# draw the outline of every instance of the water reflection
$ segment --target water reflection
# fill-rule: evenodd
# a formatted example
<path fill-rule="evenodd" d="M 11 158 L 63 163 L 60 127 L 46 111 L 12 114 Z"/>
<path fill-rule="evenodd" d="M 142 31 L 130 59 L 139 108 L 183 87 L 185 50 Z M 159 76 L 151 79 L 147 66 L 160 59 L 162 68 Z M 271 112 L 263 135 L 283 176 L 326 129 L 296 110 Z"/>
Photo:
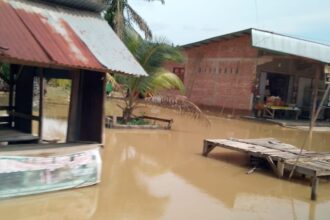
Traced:
<path fill-rule="evenodd" d="M 55 192 L 32 196 L 23 197 L 0 201 L 0 207 L 1 219 L 31 219 L 35 220 L 54 219 L 91 219 L 97 208 L 97 202 L 99 191 L 97 187 L 87 187 L 77 190 L 68 190 L 59 192 Z"/>

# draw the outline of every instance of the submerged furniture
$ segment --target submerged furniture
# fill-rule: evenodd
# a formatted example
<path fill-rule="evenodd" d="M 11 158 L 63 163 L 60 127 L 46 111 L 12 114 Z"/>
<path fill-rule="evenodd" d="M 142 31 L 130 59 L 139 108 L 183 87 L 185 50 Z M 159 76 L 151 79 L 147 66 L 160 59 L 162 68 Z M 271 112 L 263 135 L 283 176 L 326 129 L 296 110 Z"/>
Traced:
<path fill-rule="evenodd" d="M 7 127 L 4 127 L 0 128 L 0 142 L 5 142 L 10 144 L 14 144 L 21 143 L 19 144 L 26 143 L 38 143 L 39 141 L 39 137 L 35 135 L 27 133 L 11 128 Z"/>
<path fill-rule="evenodd" d="M 302 175 L 311 179 L 311 200 L 317 200 L 317 191 L 319 182 L 319 178 L 330 177 L 330 153 L 319 153 L 312 151 L 303 150 L 297 163 L 296 164 L 297 158 L 300 153 L 300 149 L 294 146 L 284 143 L 272 138 L 264 138 L 260 139 L 208 139 L 204 140 L 203 151 L 203 155 L 206 156 L 216 147 L 220 147 L 228 149 L 246 153 L 258 160 L 267 161 L 267 162 L 275 174 L 280 178 L 284 178 L 285 171 L 290 172 L 294 169 L 294 174 Z"/>
<path fill-rule="evenodd" d="M 288 113 L 293 112 L 295 117 L 295 121 L 296 119 L 297 121 L 301 111 L 298 107 L 280 106 L 265 105 L 263 111 L 263 117 L 274 119 L 275 117 L 276 112 L 283 112 Z"/>

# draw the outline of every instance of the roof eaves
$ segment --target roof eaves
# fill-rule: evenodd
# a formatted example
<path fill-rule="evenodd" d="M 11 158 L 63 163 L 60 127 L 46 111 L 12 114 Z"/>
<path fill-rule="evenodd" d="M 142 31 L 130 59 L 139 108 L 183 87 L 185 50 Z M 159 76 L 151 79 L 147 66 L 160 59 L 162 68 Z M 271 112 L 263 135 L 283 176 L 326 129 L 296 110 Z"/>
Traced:
<path fill-rule="evenodd" d="M 322 43 L 302 39 L 286 35 L 276 33 L 268 31 L 256 29 L 252 29 L 252 34 L 251 45 L 256 48 L 273 52 L 289 55 L 300 57 L 324 63 L 330 63 L 330 46 Z"/>
<path fill-rule="evenodd" d="M 31 1 L 36 1 L 44 3 L 48 3 L 58 5 L 64 6 L 75 9 L 88 11 L 95 12 L 99 13 L 107 9 L 109 5 L 103 0 L 28 0 Z"/>
<path fill-rule="evenodd" d="M 209 44 L 209 43 L 221 40 L 227 40 L 246 35 L 250 35 L 252 30 L 252 28 L 248 28 L 250 29 L 246 29 L 239 31 L 227 34 L 214 37 L 199 41 L 184 45 L 181 46 L 181 48 L 186 48 L 197 47 L 201 45 Z"/>

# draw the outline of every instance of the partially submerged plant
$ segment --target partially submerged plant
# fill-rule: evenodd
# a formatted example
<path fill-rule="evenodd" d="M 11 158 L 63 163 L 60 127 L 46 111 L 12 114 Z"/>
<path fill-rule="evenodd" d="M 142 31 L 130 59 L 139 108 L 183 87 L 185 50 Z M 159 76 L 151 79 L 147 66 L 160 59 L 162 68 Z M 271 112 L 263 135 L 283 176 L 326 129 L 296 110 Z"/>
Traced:
<path fill-rule="evenodd" d="M 126 96 L 124 99 L 125 105 L 121 107 L 123 111 L 123 118 L 125 122 L 129 121 L 132 117 L 133 110 L 137 107 L 138 103 L 145 97 L 149 97 L 159 93 L 161 91 L 167 89 L 176 89 L 182 92 L 184 91 L 184 87 L 183 83 L 178 76 L 170 72 L 163 68 L 164 61 L 172 61 L 181 62 L 183 59 L 179 49 L 170 45 L 164 40 L 159 39 L 154 41 L 148 41 L 143 39 L 133 31 L 128 30 L 125 39 L 125 43 L 128 48 L 148 74 L 148 76 L 136 77 L 131 76 L 115 75 L 116 82 L 122 85 L 124 92 L 125 90 Z"/>
<path fill-rule="evenodd" d="M 163 39 L 160 39 L 149 41 L 143 39 L 133 31 L 127 30 L 124 42 L 128 48 L 148 74 L 148 76 L 137 77 L 126 75 L 125 76 L 121 75 L 108 76 L 108 81 L 112 83 L 114 87 L 121 88 L 125 97 L 123 106 L 119 105 L 123 112 L 122 116 L 124 123 L 128 123 L 133 117 L 133 112 L 141 102 L 160 105 L 164 107 L 169 107 L 178 110 L 183 113 L 197 119 L 205 119 L 205 121 L 209 122 L 200 109 L 193 103 L 183 96 L 159 96 L 160 92 L 164 90 L 173 89 L 179 90 L 183 94 L 185 89 L 182 81 L 177 75 L 163 68 L 164 62 L 168 61 L 183 62 L 183 57 L 179 48 L 172 46 Z M 147 101 L 143 101 L 145 97 Z"/>
<path fill-rule="evenodd" d="M 159 106 L 176 110 L 181 114 L 183 114 L 192 117 L 192 118 L 204 121 L 207 125 L 210 125 L 210 121 L 198 106 L 189 100 L 186 96 L 178 95 L 157 95 L 155 96 L 149 97 L 145 99 L 146 103 L 147 103 Z"/>

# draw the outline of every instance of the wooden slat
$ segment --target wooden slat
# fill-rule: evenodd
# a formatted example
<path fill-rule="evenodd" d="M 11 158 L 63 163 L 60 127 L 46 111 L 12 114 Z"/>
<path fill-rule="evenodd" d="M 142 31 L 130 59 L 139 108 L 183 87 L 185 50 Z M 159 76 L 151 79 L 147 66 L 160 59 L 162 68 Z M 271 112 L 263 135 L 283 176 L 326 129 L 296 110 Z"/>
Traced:
<path fill-rule="evenodd" d="M 146 116 L 141 116 L 138 118 L 147 119 L 159 121 L 170 123 L 174 122 L 173 121 L 173 119 L 165 119 L 156 117 Z"/>
<path fill-rule="evenodd" d="M 281 143 L 275 139 L 268 138 L 266 139 L 251 139 L 244 140 L 236 139 L 209 139 L 205 140 L 207 147 L 206 151 L 204 150 L 207 154 L 212 151 L 214 147 L 218 146 L 224 148 L 242 152 L 247 153 L 254 156 L 266 159 L 270 163 L 269 161 L 283 161 L 283 166 L 289 169 L 292 168 L 300 151 L 301 150 L 291 145 Z M 325 175 L 325 173 L 330 173 L 330 162 L 325 161 L 324 157 L 330 159 L 330 155 L 328 152 L 323 155 L 323 154 L 311 151 L 304 150 L 297 165 L 300 169 L 297 169 L 298 173 L 305 174 L 309 176 L 316 175 Z M 276 167 L 274 163 L 272 168 L 275 172 Z M 285 166 L 287 163 L 287 167 Z"/>
<path fill-rule="evenodd" d="M 0 116 L 0 123 L 7 122 L 9 123 L 10 119 L 10 117 L 8 116 Z"/>
<path fill-rule="evenodd" d="M 11 111 L 10 113 L 9 111 L 9 115 L 20 118 L 30 120 L 34 120 L 39 121 L 39 117 L 38 116 L 30 115 L 18 112 Z"/>
<path fill-rule="evenodd" d="M 319 177 L 330 176 L 330 152 L 323 153 L 325 154 L 303 150 L 300 157 L 300 149 L 297 148 L 291 145 L 281 143 L 274 139 L 249 139 L 245 140 L 241 139 L 208 139 L 204 140 L 203 155 L 205 156 L 217 146 L 233 150 L 247 153 L 258 158 L 266 159 L 275 174 L 279 177 L 283 177 L 284 170 L 292 171 L 294 169 L 295 173 L 302 174 L 308 177 L 312 177 L 311 197 L 312 201 L 317 199 L 317 190 L 319 182 Z M 298 162 L 296 158 L 299 154 L 299 158 Z M 277 162 L 277 165 L 274 163 Z"/>
<path fill-rule="evenodd" d="M 0 106 L 0 111 L 5 111 L 12 110 L 12 107 L 8 106 Z"/>

